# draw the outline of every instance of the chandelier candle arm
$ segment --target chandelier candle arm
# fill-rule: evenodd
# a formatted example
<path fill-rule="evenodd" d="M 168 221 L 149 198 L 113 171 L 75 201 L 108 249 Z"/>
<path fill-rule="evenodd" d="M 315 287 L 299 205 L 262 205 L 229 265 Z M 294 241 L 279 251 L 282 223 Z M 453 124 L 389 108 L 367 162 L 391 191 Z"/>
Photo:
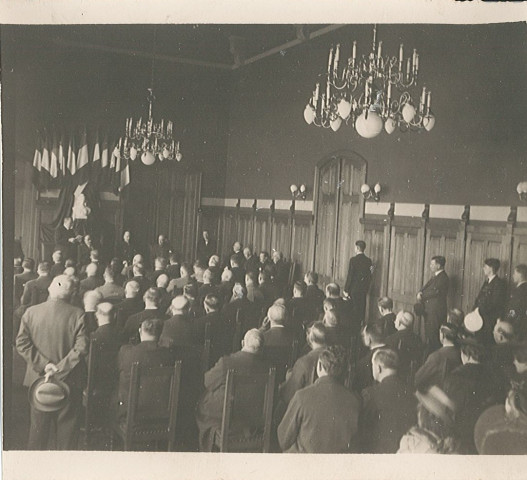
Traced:
<path fill-rule="evenodd" d="M 337 131 L 343 122 L 356 128 L 357 132 L 367 138 L 372 138 L 380 133 L 379 124 L 385 124 L 385 129 L 389 134 L 398 126 L 402 131 L 431 130 L 435 123 L 435 118 L 431 112 L 431 93 L 424 87 L 413 99 L 409 89 L 418 85 L 419 57 L 417 49 L 412 49 L 408 58 L 404 57 L 404 44 L 399 45 L 398 56 L 382 55 L 386 47 L 382 41 L 377 41 L 377 27 L 374 25 L 372 46 L 369 54 L 357 55 L 357 41 L 352 42 L 350 58 L 341 59 L 341 52 L 346 51 L 341 43 L 331 46 L 329 51 L 327 73 L 320 75 L 324 80 L 315 82 L 315 88 L 304 110 L 305 123 Z M 364 116 L 359 130 L 356 121 L 360 116 Z M 398 91 L 394 100 L 394 88 Z M 372 114 L 374 118 L 370 121 Z"/>

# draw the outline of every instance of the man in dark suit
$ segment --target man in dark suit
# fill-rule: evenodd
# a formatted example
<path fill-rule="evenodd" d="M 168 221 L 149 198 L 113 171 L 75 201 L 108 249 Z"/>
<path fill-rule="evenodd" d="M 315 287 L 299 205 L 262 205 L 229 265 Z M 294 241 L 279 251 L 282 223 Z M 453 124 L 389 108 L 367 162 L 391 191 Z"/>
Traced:
<path fill-rule="evenodd" d="M 169 259 L 169 264 L 166 269 L 166 272 L 169 277 L 169 280 L 180 278 L 181 275 L 180 270 L 181 267 L 179 259 L 179 255 L 176 253 L 171 253 Z"/>
<path fill-rule="evenodd" d="M 128 265 L 132 264 L 133 257 L 135 256 L 137 252 L 135 246 L 132 244 L 130 231 L 128 230 L 124 232 L 122 241 L 118 245 L 116 248 L 115 255 L 123 261 Z"/>
<path fill-rule="evenodd" d="M 139 263 L 132 266 L 133 275 L 132 280 L 135 280 L 139 284 L 140 292 L 141 297 L 152 285 L 150 281 L 145 276 L 145 270 L 143 264 Z"/>
<path fill-rule="evenodd" d="M 372 321 L 379 323 L 382 326 L 385 338 L 386 337 L 396 333 L 395 322 L 396 316 L 393 312 L 393 300 L 388 297 L 382 297 L 378 299 L 378 309 L 381 317 Z"/>
<path fill-rule="evenodd" d="M 273 283 L 271 277 L 266 271 L 260 272 L 258 280 L 259 280 L 259 286 L 255 289 L 260 292 L 263 299 L 262 308 L 267 309 L 279 296 L 276 287 Z"/>
<path fill-rule="evenodd" d="M 217 287 L 212 284 L 212 272 L 208 269 L 206 269 L 203 274 L 203 283 L 198 289 L 198 302 L 203 303 L 205 297 L 209 294 L 217 294 Z"/>
<path fill-rule="evenodd" d="M 135 344 L 139 342 L 139 333 L 138 335 L 139 328 L 144 320 L 149 319 L 158 319 L 162 322 L 165 318 L 163 312 L 158 310 L 160 295 L 157 288 L 149 288 L 142 297 L 145 305 L 145 309 L 138 313 L 131 315 L 128 319 L 123 329 L 122 337 L 123 343 L 130 343 Z"/>
<path fill-rule="evenodd" d="M 129 265 L 125 265 L 121 272 L 125 279 L 122 281 L 126 281 L 132 279 L 134 275 L 133 270 L 134 265 L 136 265 L 140 264 L 144 267 L 144 259 L 142 255 L 140 254 L 135 254 L 133 257 L 132 261 Z"/>
<path fill-rule="evenodd" d="M 312 271 L 308 271 L 304 277 L 304 281 L 307 286 L 305 296 L 311 307 L 314 322 L 322 312 L 322 302 L 324 301 L 325 295 L 323 291 L 317 286 L 318 280 L 318 274 Z"/>
<path fill-rule="evenodd" d="M 515 267 L 513 273 L 513 280 L 515 285 L 511 289 L 507 309 L 508 315 L 514 318 L 518 328 L 518 332 L 523 338 L 527 337 L 527 264 L 520 264 Z"/>
<path fill-rule="evenodd" d="M 246 273 L 240 261 L 240 257 L 236 255 L 232 255 L 230 259 L 230 270 L 233 275 L 233 279 L 234 283 L 238 283 L 245 284 L 245 277 Z"/>
<path fill-rule="evenodd" d="M 117 330 L 122 333 L 127 320 L 130 316 L 140 312 L 144 309 L 144 302 L 139 294 L 140 292 L 139 284 L 135 280 L 131 280 L 126 283 L 125 290 L 125 299 L 115 305 L 116 317 L 115 325 Z"/>
<path fill-rule="evenodd" d="M 285 383 L 281 385 L 279 392 L 281 402 L 287 406 L 297 391 L 305 387 L 313 384 L 317 378 L 316 368 L 319 356 L 323 349 L 327 346 L 326 339 L 326 328 L 322 322 L 315 322 L 309 329 L 306 338 L 310 351 L 298 359 L 291 370 L 286 377 Z"/>
<path fill-rule="evenodd" d="M 162 234 L 158 236 L 157 243 L 151 247 L 151 264 L 149 265 L 154 265 L 156 258 L 160 257 L 164 258 L 168 260 L 170 253 L 172 252 L 170 247 L 169 242 L 165 235 Z"/>
<path fill-rule="evenodd" d="M 440 325 L 447 322 L 447 298 L 449 286 L 449 279 L 444 269 L 446 261 L 443 256 L 435 256 L 431 258 L 430 266 L 433 276 L 421 289 L 417 294 L 417 298 L 424 306 L 424 317 L 425 337 L 428 343 L 429 350 L 435 350 L 440 347 L 438 335 Z"/>
<path fill-rule="evenodd" d="M 173 295 L 178 295 L 182 294 L 184 286 L 191 283 L 195 283 L 195 279 L 191 276 L 192 268 L 190 264 L 186 262 L 183 262 L 180 267 L 180 276 L 171 280 L 167 288 L 167 292 Z"/>
<path fill-rule="evenodd" d="M 14 276 L 14 308 L 17 308 L 20 304 L 21 299 L 24 289 L 26 283 L 37 278 L 38 278 L 38 274 L 34 271 L 35 265 L 35 261 L 30 258 L 25 258 L 22 263 L 23 272 Z"/>
<path fill-rule="evenodd" d="M 278 291 L 279 296 L 286 297 L 290 295 L 288 288 L 289 275 L 290 265 L 284 260 L 283 255 L 281 251 L 274 250 L 272 253 L 272 261 L 274 265 L 274 276 L 273 280 L 275 284 Z"/>
<path fill-rule="evenodd" d="M 340 319 L 336 310 L 329 310 L 324 313 L 323 322 L 326 328 L 326 339 L 327 345 L 340 345 L 349 348 L 351 345 L 351 334 L 349 329 L 342 327 Z"/>
<path fill-rule="evenodd" d="M 109 416 L 111 408 L 111 398 L 118 383 L 119 375 L 117 364 L 118 353 L 121 345 L 119 336 L 114 324 L 115 316 L 115 310 L 112 304 L 108 302 L 98 303 L 95 313 L 98 325 L 97 329 L 90 334 L 90 341 L 95 339 L 97 348 L 95 354 L 97 355 L 95 372 L 92 372 L 93 390 L 93 396 L 90 401 L 95 402 L 96 407 L 94 410 L 99 421 L 101 422 L 110 420 Z"/>
<path fill-rule="evenodd" d="M 61 275 L 64 271 L 65 267 L 63 259 L 63 254 L 61 250 L 55 250 L 52 255 L 53 264 L 52 264 L 50 272 L 50 276 L 53 278 L 56 276 Z"/>
<path fill-rule="evenodd" d="M 230 270 L 226 269 L 221 274 L 221 281 L 217 288 L 217 293 L 223 306 L 227 305 L 230 301 L 233 294 L 233 288 L 235 284 L 233 280 L 233 275 Z"/>
<path fill-rule="evenodd" d="M 24 314 L 16 341 L 17 350 L 27 363 L 24 385 L 29 387 L 41 376 L 53 376 L 67 383 L 70 389 L 69 400 L 64 408 L 56 412 L 43 412 L 31 406 L 31 418 L 28 448 L 34 450 L 47 450 L 50 431 L 56 429 L 57 448 L 61 450 L 72 450 L 76 448 L 81 410 L 81 397 L 85 379 L 85 371 L 83 359 L 88 351 L 88 343 L 85 331 L 82 310 L 67 303 L 73 291 L 73 283 L 71 278 L 62 275 L 55 278 L 49 286 L 49 299 L 44 303 L 28 308 Z"/>
<path fill-rule="evenodd" d="M 236 330 L 238 320 L 240 324 L 238 333 L 239 338 L 243 338 L 246 332 L 253 328 L 258 328 L 261 312 L 258 307 L 248 300 L 247 295 L 247 289 L 242 284 L 236 283 L 232 289 L 232 298 L 230 302 L 226 303 L 222 310 L 222 314 L 226 325 L 226 328 L 233 336 Z"/>
<path fill-rule="evenodd" d="M 54 249 L 62 251 L 64 260 L 71 258 L 75 260 L 77 259 L 77 245 L 82 240 L 82 236 L 76 236 L 73 227 L 73 221 L 71 217 L 65 217 L 62 225 L 58 226 L 54 235 L 55 245 Z"/>
<path fill-rule="evenodd" d="M 286 302 L 286 306 L 288 314 L 288 318 L 286 324 L 296 335 L 300 337 L 304 336 L 304 330 L 316 320 L 316 311 L 305 295 L 307 288 L 306 284 L 302 281 L 296 281 L 293 286 L 293 297 Z"/>
<path fill-rule="evenodd" d="M 459 329 L 456 325 L 448 323 L 441 326 L 439 336 L 442 347 L 429 355 L 425 362 L 416 373 L 415 378 L 415 385 L 419 390 L 426 391 L 430 386 L 435 385 L 443 389 L 443 384 L 446 377 L 452 371 L 461 365 L 461 358 L 459 349 L 457 345 L 458 333 Z"/>
<path fill-rule="evenodd" d="M 220 311 L 221 305 L 219 297 L 214 293 L 209 293 L 204 299 L 203 303 L 205 311 L 205 315 L 198 317 L 193 320 L 193 327 L 194 343 L 198 345 L 204 345 L 206 330 L 208 325 L 209 331 L 209 335 L 211 342 L 211 362 L 215 362 L 224 354 L 231 351 L 232 347 L 232 332 L 227 327 Z"/>
<path fill-rule="evenodd" d="M 493 258 L 489 258 L 484 261 L 483 269 L 486 279 L 477 297 L 474 305 L 474 309 L 478 308 L 480 316 L 483 320 L 483 326 L 481 334 L 483 341 L 487 344 L 493 344 L 492 333 L 496 322 L 504 313 L 507 300 L 507 288 L 505 280 L 498 277 L 497 273 L 500 267 L 500 260 Z"/>
<path fill-rule="evenodd" d="M 25 306 L 25 308 L 44 302 L 48 297 L 48 289 L 52 281 L 50 274 L 50 266 L 48 262 L 43 262 L 38 265 L 37 273 L 39 278 L 28 281 L 25 285 L 21 300 L 21 305 Z"/>
<path fill-rule="evenodd" d="M 333 346 L 325 349 L 320 353 L 317 365 L 317 372 L 318 378 L 314 384 L 298 391 L 294 395 L 278 428 L 278 438 L 281 449 L 287 453 L 344 453 L 356 451 L 360 402 L 356 395 L 347 390 L 341 383 L 341 379 L 346 370 L 347 365 L 346 352 L 342 347 Z"/>
<path fill-rule="evenodd" d="M 396 317 L 395 324 L 396 332 L 385 339 L 386 346 L 397 352 L 399 357 L 399 366 L 398 371 L 401 378 L 405 379 L 409 376 L 411 362 L 420 363 L 423 355 L 423 345 L 419 337 L 413 331 L 414 317 L 411 312 L 400 311 Z"/>
<path fill-rule="evenodd" d="M 259 259 L 254 255 L 252 251 L 248 246 L 243 249 L 243 253 L 245 260 L 245 272 L 253 272 L 257 276 L 259 272 Z"/>
<path fill-rule="evenodd" d="M 200 261 L 205 264 L 208 264 L 209 258 L 216 252 L 216 248 L 215 243 L 211 238 L 208 230 L 204 230 L 202 233 L 202 238 L 198 239 L 197 252 L 197 256 Z"/>
<path fill-rule="evenodd" d="M 373 376 L 375 380 L 375 384 L 366 388 L 362 392 L 363 407 L 361 418 L 361 431 L 362 449 L 363 453 L 380 454 L 392 454 L 397 452 L 401 438 L 416 422 L 416 401 L 413 393 L 398 376 L 399 359 L 396 352 L 388 348 L 381 348 L 374 353 L 372 360 Z"/>
<path fill-rule="evenodd" d="M 85 292 L 96 289 L 104 284 L 104 280 L 98 273 L 98 268 L 96 264 L 91 263 L 86 266 L 86 273 L 87 277 L 80 281 L 79 293 L 82 297 Z"/>
<path fill-rule="evenodd" d="M 484 345 L 478 343 L 472 338 L 462 339 L 461 354 L 462 365 L 451 372 L 445 380 L 445 392 L 452 400 L 456 407 L 456 415 L 455 434 L 460 443 L 460 453 L 467 454 L 477 454 L 474 442 L 474 428 L 478 418 L 485 409 L 495 404 L 504 402 L 505 396 L 496 383 L 495 378 L 486 362 L 487 353 Z"/>
<path fill-rule="evenodd" d="M 160 275 L 166 273 L 167 259 L 162 257 L 156 257 L 154 263 L 154 270 L 148 273 L 147 277 L 151 285 L 156 285 L 157 279 Z"/>
<path fill-rule="evenodd" d="M 84 293 L 83 298 L 83 308 L 85 313 L 84 318 L 85 329 L 88 336 L 96 330 L 98 326 L 96 314 L 97 309 L 97 305 L 102 302 L 103 298 L 102 294 L 94 290 L 91 290 Z"/>
<path fill-rule="evenodd" d="M 200 451 L 212 451 L 214 436 L 221 426 L 221 422 L 224 402 L 226 378 L 228 370 L 233 369 L 242 374 L 248 375 L 268 372 L 268 365 L 263 359 L 261 353 L 263 346 L 263 335 L 256 329 L 252 329 L 246 333 L 242 342 L 242 350 L 221 358 L 214 367 L 205 374 L 204 380 L 205 390 L 198 404 L 196 415 L 196 419 L 199 431 L 199 437 Z"/>
<path fill-rule="evenodd" d="M 189 308 L 189 301 L 183 296 L 176 296 L 172 301 L 170 308 L 170 312 L 172 316 L 163 323 L 163 329 L 159 341 L 159 345 L 165 347 L 169 348 L 182 346 L 186 348 L 195 344 L 195 340 L 192 319 L 188 316 Z"/>
<path fill-rule="evenodd" d="M 142 321 L 138 330 L 140 338 L 140 343 L 136 345 L 123 345 L 119 351 L 118 360 L 119 375 L 118 398 L 118 416 L 121 417 L 125 415 L 127 410 L 127 402 L 130 385 L 131 373 L 132 364 L 137 362 L 144 366 L 170 366 L 174 364 L 174 357 L 170 350 L 166 348 L 158 346 L 158 342 L 163 326 L 162 320 L 151 318 Z"/>
<path fill-rule="evenodd" d="M 95 249 L 92 239 L 91 235 L 84 235 L 83 241 L 78 245 L 77 252 L 77 262 L 80 267 L 88 265 L 90 263 L 91 251 Z"/>
<path fill-rule="evenodd" d="M 364 254 L 366 247 L 366 243 L 359 239 L 355 244 L 355 250 L 356 256 L 351 258 L 349 262 L 349 266 L 347 278 L 344 289 L 345 296 L 349 296 L 352 302 L 354 315 L 359 323 L 364 322 L 366 306 L 366 298 L 370 287 L 372 271 L 372 261 Z"/>
<path fill-rule="evenodd" d="M 281 305 L 272 305 L 268 310 L 267 317 L 269 320 L 270 328 L 263 333 L 264 341 L 264 347 L 291 347 L 295 336 L 294 332 L 285 326 L 286 316 L 286 309 Z"/>
<path fill-rule="evenodd" d="M 113 303 L 117 303 L 121 301 L 124 297 L 124 288 L 116 283 L 115 284 L 114 277 L 114 271 L 109 267 L 107 267 L 104 272 L 104 284 L 96 289 L 97 291 L 102 294 L 104 300 L 109 301 Z"/>
<path fill-rule="evenodd" d="M 369 352 L 358 360 L 356 367 L 355 377 L 353 380 L 353 389 L 358 393 L 362 392 L 362 390 L 374 383 L 372 368 L 372 357 L 376 350 L 386 346 L 384 340 L 383 331 L 380 325 L 373 323 L 369 324 L 366 324 L 362 330 L 362 339 L 364 346 L 368 348 Z"/>

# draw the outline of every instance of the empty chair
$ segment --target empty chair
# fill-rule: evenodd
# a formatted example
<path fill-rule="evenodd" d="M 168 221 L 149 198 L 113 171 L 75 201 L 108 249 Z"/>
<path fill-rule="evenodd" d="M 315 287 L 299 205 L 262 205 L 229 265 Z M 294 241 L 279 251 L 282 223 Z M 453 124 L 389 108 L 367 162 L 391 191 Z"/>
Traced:
<path fill-rule="evenodd" d="M 275 369 L 271 368 L 268 373 L 247 375 L 240 374 L 233 370 L 228 370 L 227 374 L 221 430 L 215 439 L 215 446 L 221 452 L 242 452 L 265 453 L 270 451 L 271 428 L 272 422 L 273 401 L 275 382 Z"/>
<path fill-rule="evenodd" d="M 145 443 L 166 441 L 168 445 L 168 451 L 173 451 L 175 443 L 177 410 L 178 406 L 181 375 L 182 361 L 177 361 L 174 367 L 143 367 L 137 362 L 132 365 L 130 387 L 128 397 L 126 418 L 122 421 L 118 420 L 114 421 L 112 428 L 113 433 L 120 437 L 123 442 L 125 451 L 131 450 L 133 443 Z"/>

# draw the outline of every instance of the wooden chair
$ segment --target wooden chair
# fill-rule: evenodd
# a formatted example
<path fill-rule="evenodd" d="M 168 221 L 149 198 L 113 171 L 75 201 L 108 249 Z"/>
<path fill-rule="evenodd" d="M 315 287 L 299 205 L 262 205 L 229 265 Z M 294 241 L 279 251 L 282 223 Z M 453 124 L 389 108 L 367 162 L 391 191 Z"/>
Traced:
<path fill-rule="evenodd" d="M 97 339 L 92 338 L 90 342 L 87 364 L 88 375 L 86 387 L 83 393 L 83 404 L 85 408 L 84 427 L 84 440 L 85 448 L 90 448 L 94 434 L 103 434 L 107 435 L 108 432 L 106 427 L 111 414 L 110 399 L 113 389 L 118 381 L 117 369 L 114 376 L 102 375 L 101 367 L 108 367 L 107 362 L 112 361 L 117 362 L 117 348 L 115 351 L 115 358 L 111 359 L 106 356 L 103 357 L 103 346 L 98 343 Z"/>
<path fill-rule="evenodd" d="M 293 366 L 298 356 L 298 340 L 295 338 L 290 346 L 263 346 L 263 355 L 268 361 L 276 370 L 276 379 L 278 385 L 285 380 L 287 370 Z"/>
<path fill-rule="evenodd" d="M 215 446 L 222 452 L 241 452 L 266 453 L 270 451 L 273 406 L 275 383 L 275 369 L 271 368 L 268 373 L 247 375 L 240 374 L 233 370 L 229 370 L 227 374 L 221 430 L 215 440 Z"/>
<path fill-rule="evenodd" d="M 182 362 L 177 360 L 174 367 L 143 367 L 137 362 L 132 365 L 131 372 L 131 380 L 128 398 L 126 418 L 122 421 L 116 420 L 112 426 L 112 433 L 120 437 L 123 442 L 125 451 L 131 450 L 133 442 L 168 441 L 168 451 L 173 451 L 175 444 L 176 421 L 179 398 Z"/>

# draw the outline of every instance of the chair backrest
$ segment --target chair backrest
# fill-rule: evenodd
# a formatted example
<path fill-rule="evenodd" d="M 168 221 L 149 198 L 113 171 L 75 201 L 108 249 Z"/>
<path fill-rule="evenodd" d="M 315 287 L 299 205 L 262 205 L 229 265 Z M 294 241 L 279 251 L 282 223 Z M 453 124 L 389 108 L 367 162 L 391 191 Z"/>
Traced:
<path fill-rule="evenodd" d="M 177 361 L 173 367 L 145 367 L 136 362 L 132 364 L 130 388 L 128 396 L 128 407 L 126 421 L 126 431 L 128 436 L 133 437 L 134 427 L 139 424 L 154 423 L 158 424 L 166 422 L 169 439 L 169 445 L 174 442 L 181 376 L 182 361 Z"/>
<path fill-rule="evenodd" d="M 268 373 L 246 375 L 238 373 L 234 370 L 228 370 L 226 379 L 226 383 L 220 440 L 220 451 L 224 452 L 231 451 L 233 446 L 232 441 L 233 437 L 238 439 L 237 445 L 243 450 L 243 438 L 247 441 L 257 439 L 258 444 L 255 449 L 261 452 L 269 452 L 274 394 L 275 380 L 275 368 L 270 368 Z"/>

